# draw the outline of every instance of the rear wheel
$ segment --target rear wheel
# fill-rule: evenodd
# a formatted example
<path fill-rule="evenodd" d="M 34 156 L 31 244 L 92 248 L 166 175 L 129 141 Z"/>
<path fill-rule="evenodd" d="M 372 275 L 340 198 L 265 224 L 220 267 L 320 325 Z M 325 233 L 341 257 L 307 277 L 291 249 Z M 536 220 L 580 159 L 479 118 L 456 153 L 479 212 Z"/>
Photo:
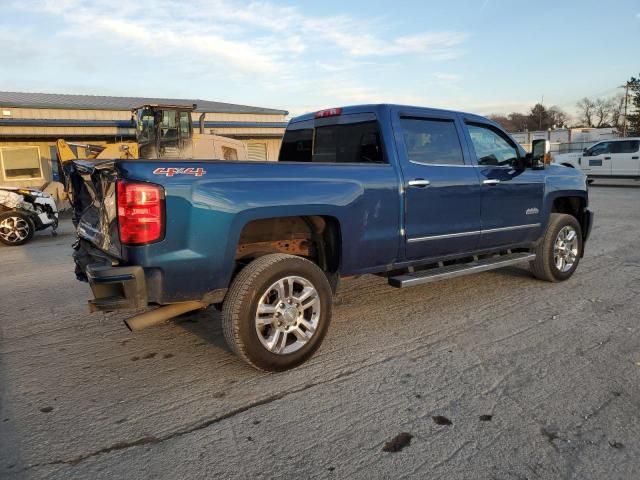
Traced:
<path fill-rule="evenodd" d="M 28 215 L 18 211 L 0 213 L 0 241 L 6 245 L 11 246 L 17 246 L 25 243 L 32 239 L 35 231 L 35 225 Z"/>
<path fill-rule="evenodd" d="M 269 254 L 255 260 L 244 268 L 233 281 L 223 305 L 223 328 L 226 341 L 232 350 L 253 367 L 266 371 L 283 371 L 299 365 L 311 357 L 319 347 L 325 335 L 331 319 L 332 295 L 331 287 L 325 273 L 313 263 L 303 258 L 284 254 Z"/>
<path fill-rule="evenodd" d="M 554 282 L 564 281 L 572 276 L 576 269 L 582 254 L 583 245 L 581 227 L 576 218 L 567 214 L 552 213 L 546 231 L 535 249 L 536 259 L 529 263 L 533 274 L 539 279 Z"/>

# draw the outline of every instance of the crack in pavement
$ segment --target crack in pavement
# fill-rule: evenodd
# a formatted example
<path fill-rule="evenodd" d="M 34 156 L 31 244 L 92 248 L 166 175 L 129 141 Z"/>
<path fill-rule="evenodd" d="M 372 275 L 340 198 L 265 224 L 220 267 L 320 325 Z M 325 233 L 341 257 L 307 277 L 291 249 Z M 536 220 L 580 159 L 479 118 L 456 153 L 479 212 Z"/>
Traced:
<path fill-rule="evenodd" d="M 235 409 L 213 418 L 208 419 L 189 428 L 176 431 L 162 437 L 146 436 L 130 441 L 121 441 L 94 451 L 68 459 L 60 459 L 42 463 L 32 464 L 15 472 L 17 473 L 36 468 L 49 466 L 62 465 L 75 466 L 87 459 L 103 454 L 110 453 L 140 446 L 157 444 L 196 432 L 257 407 L 262 406 L 315 387 L 343 379 L 368 368 L 375 367 L 411 353 L 413 351 L 407 351 L 400 354 L 387 357 L 377 362 L 369 363 L 356 368 L 344 371 L 329 379 L 306 384 L 292 390 L 272 395 Z"/>

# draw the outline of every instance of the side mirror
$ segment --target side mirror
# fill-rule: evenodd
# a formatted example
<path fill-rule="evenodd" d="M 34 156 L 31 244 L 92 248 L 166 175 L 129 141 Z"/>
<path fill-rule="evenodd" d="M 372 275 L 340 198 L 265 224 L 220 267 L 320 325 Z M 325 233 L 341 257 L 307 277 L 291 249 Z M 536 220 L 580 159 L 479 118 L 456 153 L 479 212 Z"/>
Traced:
<path fill-rule="evenodd" d="M 545 139 L 539 139 L 537 140 L 533 140 L 532 144 L 531 161 L 530 166 L 534 169 L 544 169 L 547 162 L 547 158 L 549 158 L 550 148 L 550 142 Z"/>

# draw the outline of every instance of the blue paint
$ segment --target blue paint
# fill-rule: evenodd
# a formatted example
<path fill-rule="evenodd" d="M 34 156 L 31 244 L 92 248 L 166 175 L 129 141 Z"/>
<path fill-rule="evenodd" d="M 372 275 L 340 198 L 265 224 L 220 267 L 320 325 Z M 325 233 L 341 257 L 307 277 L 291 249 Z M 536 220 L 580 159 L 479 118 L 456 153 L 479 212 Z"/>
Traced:
<path fill-rule="evenodd" d="M 334 218 L 340 226 L 341 245 L 340 274 L 344 276 L 388 270 L 445 258 L 459 257 L 493 249 L 529 246 L 544 232 L 555 197 L 570 195 L 587 199 L 586 177 L 579 170 L 553 166 L 539 170 L 479 165 L 465 123 L 470 121 L 501 128 L 494 123 L 479 116 L 441 110 L 390 105 L 366 105 L 344 108 L 341 118 L 314 119 L 313 113 L 291 120 L 291 129 L 302 122 L 318 125 L 345 121 L 347 115 L 361 115 L 378 119 L 386 164 L 199 161 L 166 161 L 136 160 L 115 162 L 119 178 L 162 184 L 166 192 L 166 234 L 162 241 L 146 246 L 122 248 L 123 265 L 141 265 L 162 294 L 161 302 L 197 299 L 205 292 L 228 287 L 236 266 L 233 258 L 243 226 L 254 220 L 278 217 L 320 215 Z M 459 166 L 440 166 L 412 163 L 407 156 L 399 120 L 405 115 L 428 118 L 444 118 L 454 122 L 461 142 L 463 164 Z M 179 175 L 170 177 L 152 174 L 159 165 L 206 169 L 205 176 Z M 424 189 L 407 187 L 408 181 L 416 178 L 428 179 L 431 183 Z M 490 231 L 534 223 L 533 228 L 492 232 Z M 488 186 L 482 182 L 487 179 L 500 180 L 500 185 Z M 437 236 L 459 233 L 459 237 L 441 239 Z M 435 237 L 424 241 L 405 240 Z"/>

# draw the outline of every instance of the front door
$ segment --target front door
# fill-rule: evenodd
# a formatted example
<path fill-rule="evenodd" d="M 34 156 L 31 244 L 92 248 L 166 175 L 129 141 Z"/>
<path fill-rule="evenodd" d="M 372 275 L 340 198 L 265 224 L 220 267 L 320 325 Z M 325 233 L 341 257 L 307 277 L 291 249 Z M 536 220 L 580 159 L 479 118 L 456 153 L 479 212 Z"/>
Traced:
<path fill-rule="evenodd" d="M 486 249 L 536 241 L 542 231 L 542 206 L 544 190 L 544 171 L 521 168 L 521 151 L 512 139 L 505 133 L 493 125 L 475 122 L 466 124 L 469 141 L 475 153 L 478 172 L 481 184 L 481 236 L 479 240 L 479 249 Z"/>
<path fill-rule="evenodd" d="M 601 142 L 594 145 L 585 151 L 581 159 L 582 170 L 588 175 L 601 176 L 610 176 L 612 173 L 612 163 L 611 142 Z"/>
<path fill-rule="evenodd" d="M 406 255 L 408 259 L 441 257 L 462 254 L 475 250 L 479 239 L 480 221 L 480 187 L 477 174 L 464 152 L 460 125 L 455 115 L 420 109 L 412 109 L 408 111 L 400 111 L 394 119 L 394 128 L 402 172 L 405 192 L 405 223 Z"/>

